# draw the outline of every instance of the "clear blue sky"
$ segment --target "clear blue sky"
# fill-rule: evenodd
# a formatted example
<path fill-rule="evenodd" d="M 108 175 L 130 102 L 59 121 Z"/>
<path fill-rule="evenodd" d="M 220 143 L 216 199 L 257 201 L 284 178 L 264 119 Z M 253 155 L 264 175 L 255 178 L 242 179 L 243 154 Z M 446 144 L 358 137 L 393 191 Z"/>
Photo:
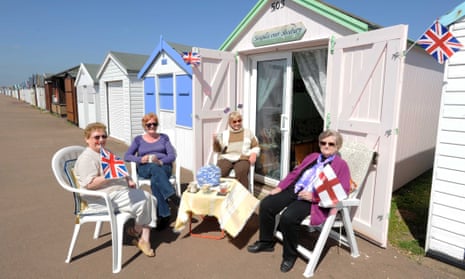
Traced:
<path fill-rule="evenodd" d="M 165 40 L 199 47 L 217 49 L 255 4 L 258 0 L 201 0 L 195 1 L 177 0 L 134 0 L 130 1 L 112 0 L 47 0 L 43 1 L 29 0 L 3 0 L 0 4 L 0 86 L 7 86 L 23 82 L 34 73 L 57 73 L 80 64 L 81 62 L 88 63 L 101 64 L 109 50 L 149 55 L 157 45 L 161 35 Z M 450 11 L 464 0 L 391 0 L 387 1 L 359 0 L 326 0 L 326 2 L 369 21 L 384 26 L 403 24 L 409 24 L 409 38 L 415 40 L 430 26 L 435 19 Z"/>

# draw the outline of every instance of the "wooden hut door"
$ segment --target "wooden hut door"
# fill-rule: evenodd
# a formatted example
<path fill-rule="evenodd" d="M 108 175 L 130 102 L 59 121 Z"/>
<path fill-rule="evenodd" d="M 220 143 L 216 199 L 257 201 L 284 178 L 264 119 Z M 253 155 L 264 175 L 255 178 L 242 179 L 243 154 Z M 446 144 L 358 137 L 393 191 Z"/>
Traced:
<path fill-rule="evenodd" d="M 64 80 L 65 84 L 64 87 L 65 91 L 66 105 L 67 120 L 75 124 L 78 124 L 77 100 L 76 89 L 74 85 L 74 78 L 68 77 Z"/>
<path fill-rule="evenodd" d="M 215 50 L 205 49 L 196 49 L 201 59 L 200 65 L 192 66 L 193 72 L 193 115 L 194 145 L 195 149 L 194 153 L 193 171 L 195 172 L 202 166 L 212 162 L 212 134 L 222 132 L 227 126 L 227 119 L 229 112 L 236 109 L 236 67 L 235 58 L 232 53 Z"/>
<path fill-rule="evenodd" d="M 363 186 L 361 206 L 356 210 L 353 225 L 357 232 L 383 247 L 387 246 L 387 240 L 389 217 L 396 153 L 400 100 L 404 59 L 401 55 L 405 49 L 407 34 L 407 26 L 403 25 L 396 26 L 344 37 L 337 39 L 333 49 L 329 51 L 325 126 L 339 131 L 343 134 L 344 141 L 360 142 L 375 150 L 377 154 L 376 163 L 371 167 L 367 178 Z"/>

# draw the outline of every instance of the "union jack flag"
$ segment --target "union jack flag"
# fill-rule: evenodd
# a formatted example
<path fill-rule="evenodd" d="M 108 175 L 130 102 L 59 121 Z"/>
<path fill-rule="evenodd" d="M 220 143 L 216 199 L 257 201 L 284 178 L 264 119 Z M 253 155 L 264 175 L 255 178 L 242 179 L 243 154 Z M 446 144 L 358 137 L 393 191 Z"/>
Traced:
<path fill-rule="evenodd" d="M 104 149 L 105 148 L 101 148 L 100 152 L 101 156 L 101 163 L 104 175 L 106 179 L 119 178 L 129 176 L 128 171 L 125 165 L 124 161 L 119 158 L 114 154 L 109 151 Z"/>
<path fill-rule="evenodd" d="M 329 206 L 337 203 L 337 202 L 346 198 L 348 194 L 344 190 L 332 167 L 328 163 L 319 174 L 317 180 L 315 184 L 315 189 L 321 202 L 325 206 Z"/>
<path fill-rule="evenodd" d="M 442 64 L 463 46 L 453 35 L 446 27 L 441 24 L 436 20 L 433 24 L 422 36 L 417 42 L 417 44 L 424 48 L 428 54 L 432 55 L 440 64 Z"/>
<path fill-rule="evenodd" d="M 194 52 L 183 52 L 183 60 L 189 65 L 200 65 L 200 56 L 198 53 Z"/>

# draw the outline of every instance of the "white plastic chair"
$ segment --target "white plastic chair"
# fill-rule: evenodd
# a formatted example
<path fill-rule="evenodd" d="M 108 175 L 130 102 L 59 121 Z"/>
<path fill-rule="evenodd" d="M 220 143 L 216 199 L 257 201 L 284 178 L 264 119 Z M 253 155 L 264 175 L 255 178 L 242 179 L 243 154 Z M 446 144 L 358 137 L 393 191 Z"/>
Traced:
<path fill-rule="evenodd" d="M 350 248 L 351 252 L 351 256 L 355 258 L 359 256 L 359 251 L 352 225 L 352 218 L 350 213 L 350 209 L 360 206 L 360 194 L 370 167 L 373 161 L 373 156 L 374 152 L 361 144 L 355 143 L 345 143 L 340 151 L 341 157 L 348 163 L 352 179 L 357 186 L 349 195 L 346 199 L 339 202 L 338 204 L 331 206 L 330 214 L 323 224 L 315 227 L 310 224 L 311 215 L 304 219 L 301 224 L 308 227 L 310 231 L 319 230 L 320 234 L 313 250 L 310 250 L 299 244 L 296 250 L 305 258 L 309 260 L 303 275 L 308 278 L 313 276 L 315 269 L 327 240 L 329 236 L 345 246 Z M 275 232 L 275 237 L 282 241 L 283 239 L 282 233 L 277 228 Z M 276 215 L 276 228 L 278 227 L 280 214 Z M 341 227 L 344 227 L 345 235 L 342 232 Z"/>
<path fill-rule="evenodd" d="M 172 176 L 170 177 L 170 181 L 176 191 L 176 193 L 180 198 L 181 194 L 181 174 L 180 176 L 181 168 L 179 163 L 178 165 L 177 161 L 173 162 L 173 167 Z M 150 186 L 152 184 L 151 183 L 150 179 L 147 179 L 139 176 L 137 172 L 137 164 L 134 162 L 130 162 L 131 173 L 131 177 L 132 179 L 136 184 L 139 189 L 142 185 L 146 185 Z"/>
<path fill-rule="evenodd" d="M 249 191 L 253 196 L 254 194 L 254 181 L 255 165 L 253 164 L 250 165 L 249 174 L 249 183 L 248 187 Z M 219 154 L 216 152 L 214 152 L 213 155 L 213 164 L 216 165 L 217 163 L 218 158 Z M 232 168 L 229 174 L 229 177 L 234 178 L 235 178 L 235 172 Z"/>
<path fill-rule="evenodd" d="M 68 253 L 65 262 L 70 263 L 72 254 L 79 233 L 81 224 L 92 222 L 96 222 L 96 225 L 93 237 L 95 240 L 99 237 L 102 222 L 110 222 L 112 241 L 112 269 L 113 273 L 117 273 L 121 271 L 122 249 L 122 243 L 125 223 L 132 217 L 128 214 L 115 212 L 108 194 L 102 192 L 80 189 L 74 179 L 72 172 L 75 162 L 84 149 L 82 146 L 68 146 L 57 151 L 52 158 L 51 165 L 53 173 L 57 181 L 62 188 L 73 193 L 75 205 L 75 225 Z M 99 197 L 105 200 L 106 206 L 102 206 L 101 210 L 89 209 L 81 198 L 81 194 L 92 196 Z"/>

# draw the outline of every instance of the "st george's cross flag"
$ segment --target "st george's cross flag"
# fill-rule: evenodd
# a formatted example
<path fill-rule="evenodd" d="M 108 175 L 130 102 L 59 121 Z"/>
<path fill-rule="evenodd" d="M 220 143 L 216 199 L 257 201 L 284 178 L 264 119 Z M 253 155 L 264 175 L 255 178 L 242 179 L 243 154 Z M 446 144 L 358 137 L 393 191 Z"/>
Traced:
<path fill-rule="evenodd" d="M 416 43 L 425 49 L 427 53 L 431 55 L 441 64 L 448 59 L 463 46 L 453 35 L 450 31 L 437 20 L 436 20 L 431 27 L 427 30 L 425 32 Z"/>
<path fill-rule="evenodd" d="M 120 178 L 128 176 L 128 171 L 123 160 L 122 160 L 114 154 L 109 151 L 104 149 L 105 148 L 101 148 L 100 152 L 101 158 L 101 163 L 104 175 L 106 179 Z"/>
<path fill-rule="evenodd" d="M 318 177 L 315 183 L 315 189 L 323 206 L 329 206 L 335 204 L 344 199 L 348 197 L 345 191 L 331 166 L 328 163 L 318 175 Z"/>
<path fill-rule="evenodd" d="M 185 62 L 189 65 L 200 65 L 200 55 L 196 52 L 183 52 L 183 57 L 182 57 Z"/>

